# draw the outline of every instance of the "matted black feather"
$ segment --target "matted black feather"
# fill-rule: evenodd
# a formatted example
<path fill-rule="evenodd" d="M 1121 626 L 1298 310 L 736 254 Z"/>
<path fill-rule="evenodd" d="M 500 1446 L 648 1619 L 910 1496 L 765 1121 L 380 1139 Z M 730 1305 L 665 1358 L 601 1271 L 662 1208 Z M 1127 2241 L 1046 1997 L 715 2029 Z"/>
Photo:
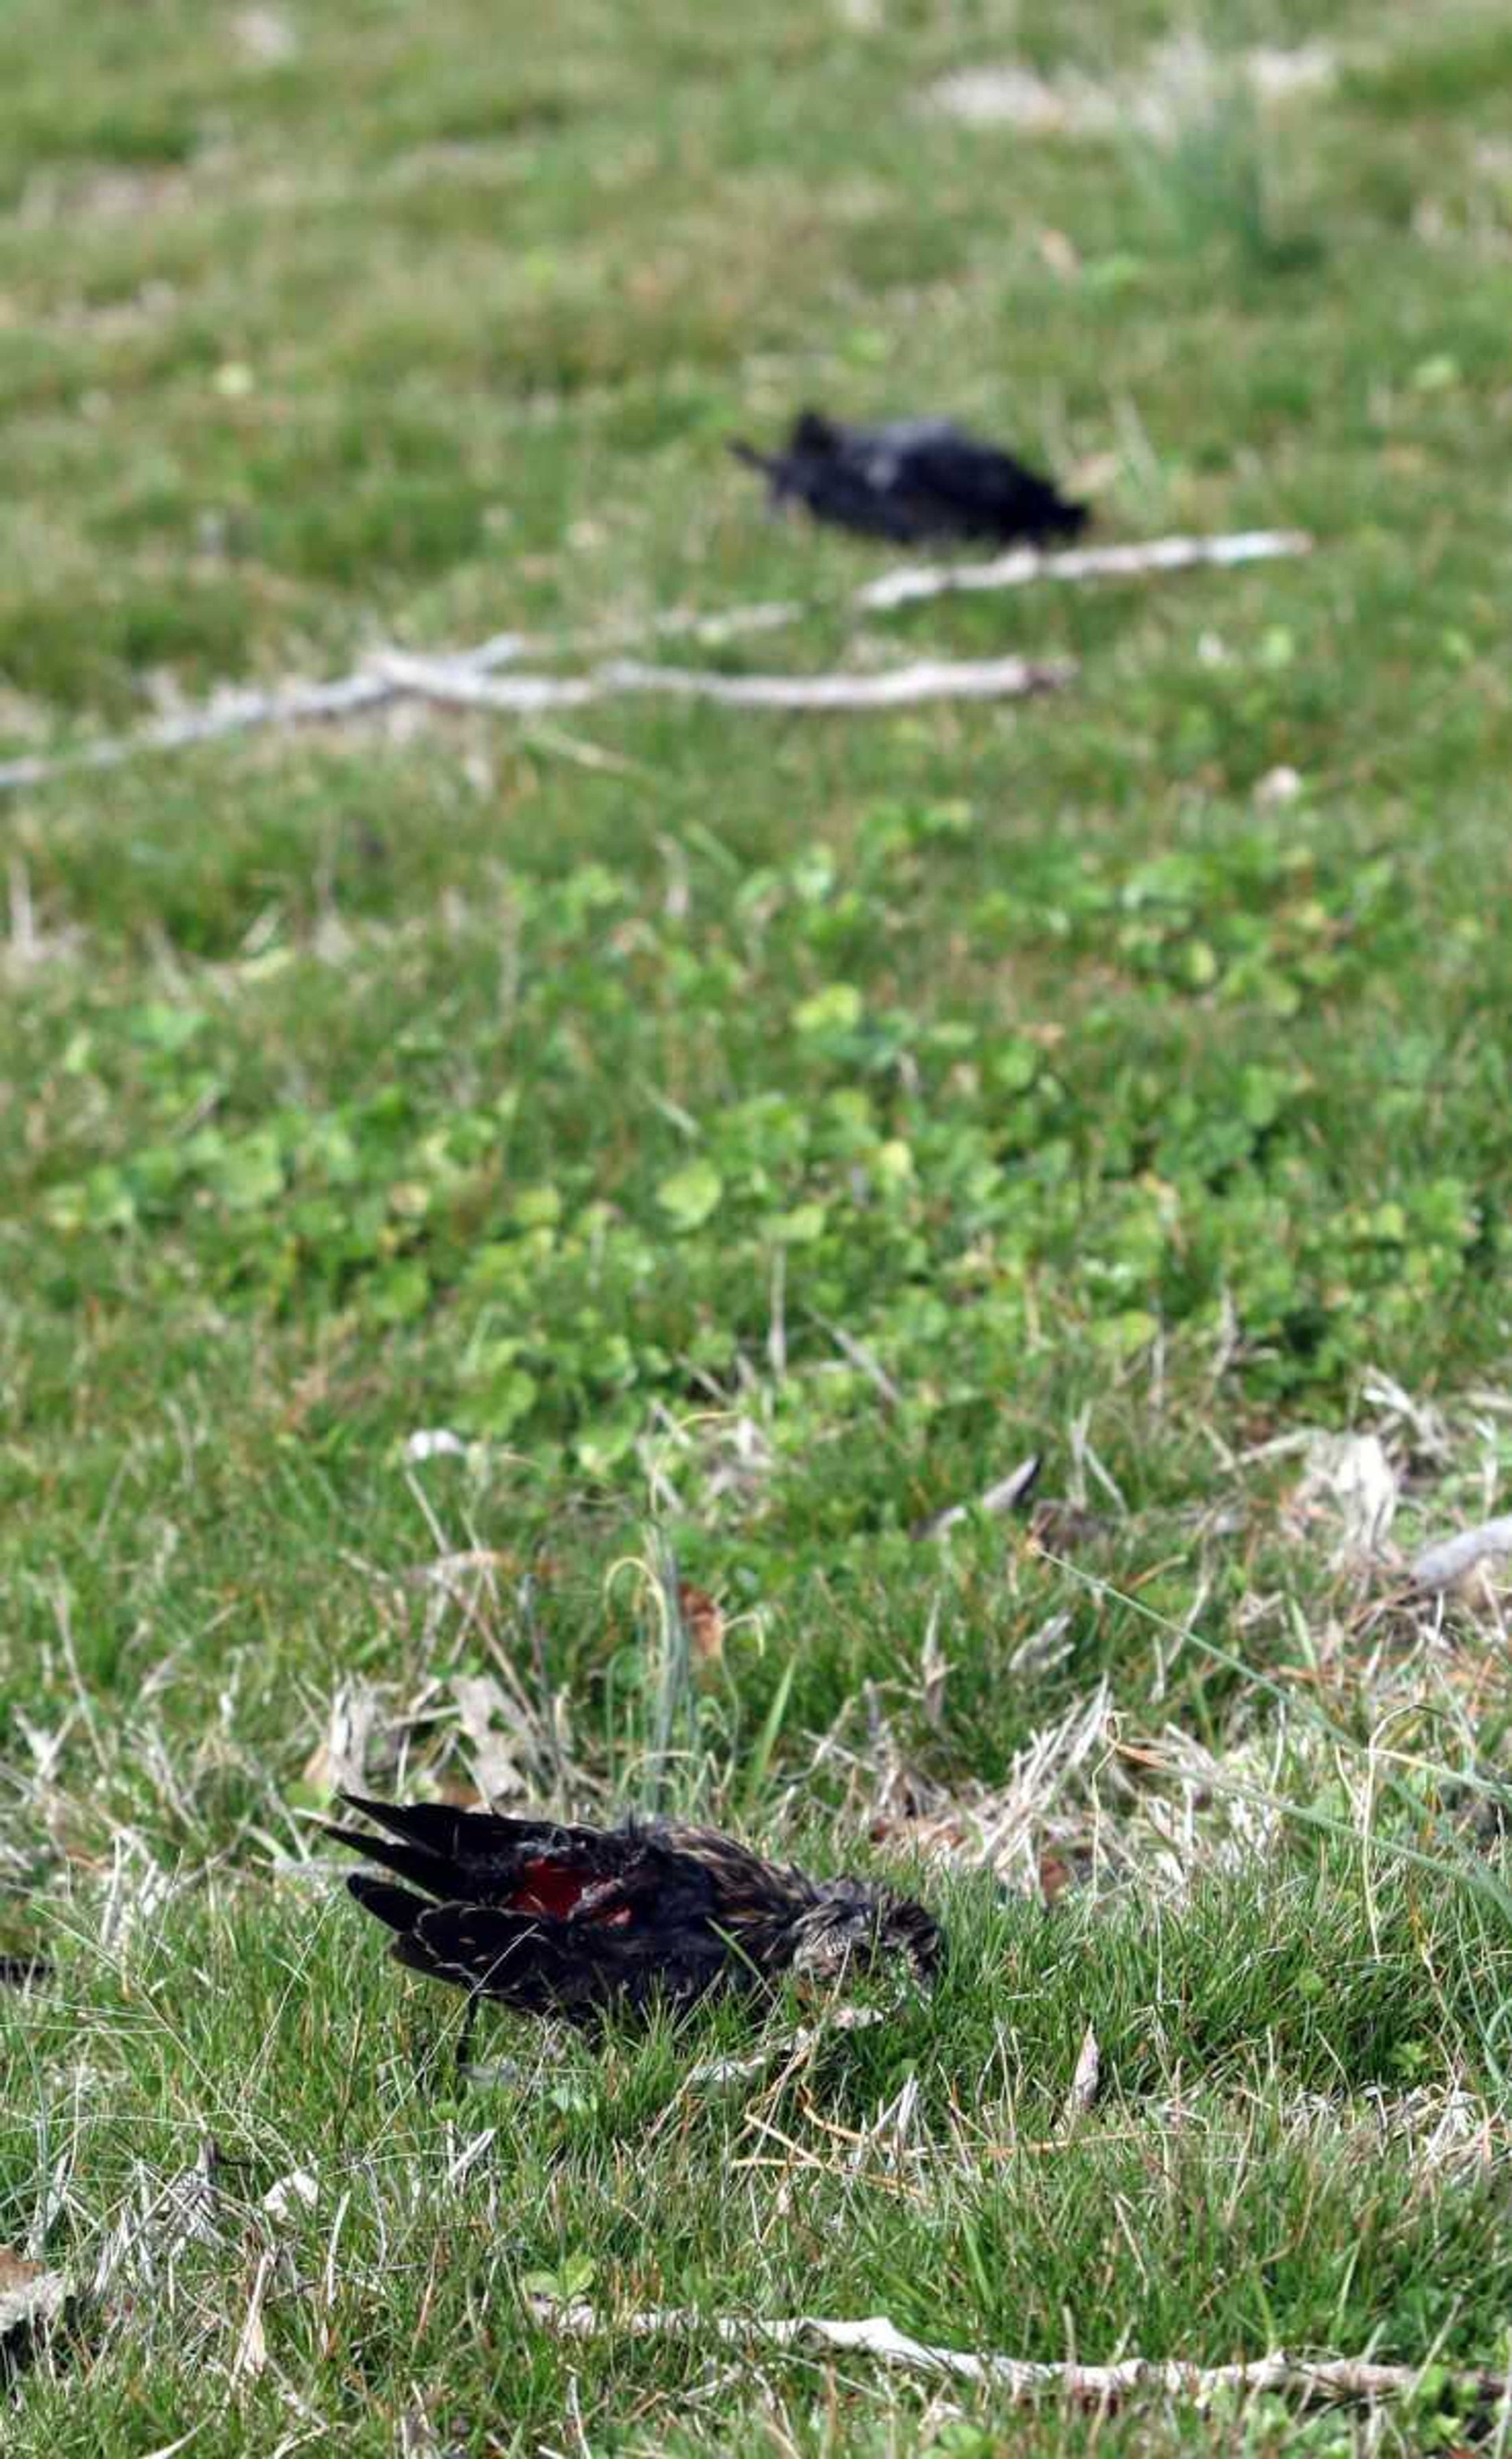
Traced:
<path fill-rule="evenodd" d="M 943 1949 L 940 1929 L 921 1905 L 851 1877 L 821 1881 L 762 1859 L 731 1838 L 675 1822 L 633 1823 L 610 1831 L 456 1810 L 434 1804 L 395 1805 L 342 1796 L 385 1833 L 332 1826 L 326 1833 L 379 1864 L 388 1877 L 355 1874 L 346 1881 L 353 1898 L 395 1934 L 392 1952 L 403 1965 L 527 2012 L 590 2022 L 612 2005 L 638 2010 L 656 2003 L 686 2005 L 716 1986 L 760 1986 L 788 1971 L 832 1976 L 856 1960 L 901 1952 L 921 1979 L 932 1982 Z"/>

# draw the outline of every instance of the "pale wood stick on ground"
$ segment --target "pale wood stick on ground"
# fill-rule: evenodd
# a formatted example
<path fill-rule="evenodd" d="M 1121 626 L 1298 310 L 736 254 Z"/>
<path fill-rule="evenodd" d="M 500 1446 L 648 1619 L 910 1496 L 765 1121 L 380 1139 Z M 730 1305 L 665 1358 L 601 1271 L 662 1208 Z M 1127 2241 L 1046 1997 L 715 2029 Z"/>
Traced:
<path fill-rule="evenodd" d="M 880 710 L 945 699 L 985 700 L 1021 696 L 1064 685 L 1076 671 L 1067 662 L 1034 662 L 1016 657 L 980 661 L 922 661 L 877 674 L 725 675 L 710 671 L 663 667 L 624 660 L 610 662 L 580 677 L 518 676 L 496 680 L 474 676 L 461 662 L 389 656 L 379 670 L 409 692 L 447 704 L 522 714 L 554 707 L 568 707 L 624 694 L 662 694 L 739 707 L 819 712 Z"/>
<path fill-rule="evenodd" d="M 529 2308 L 542 2326 L 578 2338 L 617 2330 L 632 2336 L 715 2340 L 726 2345 L 794 2345 L 807 2342 L 862 2353 L 900 2368 L 992 2385 L 1024 2401 L 1050 2394 L 1102 2405 L 1151 2390 L 1199 2403 L 1226 2390 L 1251 2393 L 1269 2390 L 1360 2399 L 1399 2396 L 1417 2384 L 1422 2368 L 1343 2357 L 1303 2358 L 1277 2351 L 1250 2361 L 1203 2366 L 1177 2361 L 1133 2357 L 1106 2364 L 1032 2361 L 939 2347 L 913 2339 L 881 2316 L 853 2319 L 704 2316 L 687 2310 L 656 2308 L 609 2316 L 587 2304 L 531 2299 Z M 1480 2401 L 1506 2397 L 1508 2377 L 1473 2368 L 1459 2380 Z"/>
<path fill-rule="evenodd" d="M 69 772 L 110 769 L 144 754 L 177 751 L 249 730 L 364 716 L 390 704 L 414 687 L 397 679 L 405 662 L 396 653 L 330 682 L 225 692 L 199 708 L 150 722 L 131 734 L 84 742 L 55 753 L 26 754 L 0 764 L 0 791 L 25 789 Z M 1312 541 L 1300 532 L 1252 532 L 1208 537 L 1180 536 L 1050 554 L 1025 549 L 978 564 L 899 568 L 860 586 L 845 602 L 850 612 L 863 615 L 961 591 L 1003 590 L 1038 581 L 1124 578 L 1306 554 Z M 505 633 L 447 657 L 413 661 L 414 666 L 483 675 L 521 660 L 594 650 L 639 639 L 682 637 L 709 644 L 788 625 L 816 609 L 792 599 L 708 614 L 675 608 L 636 623 L 550 638 Z M 601 694 L 583 690 L 586 678 L 546 678 L 510 705 L 517 715 L 579 704 Z M 763 706 L 884 706 L 907 704 L 909 695 L 892 699 L 883 696 L 862 702 L 770 700 L 755 689 L 740 704 Z M 770 678 L 788 687 L 850 683 L 847 678 Z M 722 684 L 760 686 L 767 678 L 717 678 Z"/>

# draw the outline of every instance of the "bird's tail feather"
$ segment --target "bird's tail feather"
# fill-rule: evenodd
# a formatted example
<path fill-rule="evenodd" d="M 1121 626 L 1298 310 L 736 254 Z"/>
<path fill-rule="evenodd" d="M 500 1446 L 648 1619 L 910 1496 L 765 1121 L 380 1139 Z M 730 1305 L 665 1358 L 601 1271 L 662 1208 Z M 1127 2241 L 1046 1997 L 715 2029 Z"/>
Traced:
<path fill-rule="evenodd" d="M 388 1832 L 387 1837 L 327 1823 L 323 1832 L 346 1847 L 358 1852 L 434 1897 L 463 1896 L 472 1891 L 478 1864 L 492 1860 L 507 1867 L 513 1858 L 547 1851 L 574 1834 L 548 1822 L 514 1818 L 491 1813 L 464 1811 L 440 1803 L 394 1804 L 345 1793 L 338 1798 Z"/>
<path fill-rule="evenodd" d="M 346 1882 L 349 1892 L 357 1902 L 402 1937 L 410 1933 L 420 1915 L 429 1908 L 423 1900 L 401 1888 L 363 1873 L 350 1875 Z"/>
<path fill-rule="evenodd" d="M 464 1881 L 455 1862 L 440 1852 L 420 1845 L 400 1843 L 354 1830 L 326 1823 L 322 1831 L 333 1840 L 362 1855 L 435 1898 L 458 1892 Z M 354 1877 L 347 1881 L 354 1893 L 366 1884 L 381 1887 L 382 1882 Z M 399 1894 L 399 1890 L 388 1889 L 388 1894 Z"/>

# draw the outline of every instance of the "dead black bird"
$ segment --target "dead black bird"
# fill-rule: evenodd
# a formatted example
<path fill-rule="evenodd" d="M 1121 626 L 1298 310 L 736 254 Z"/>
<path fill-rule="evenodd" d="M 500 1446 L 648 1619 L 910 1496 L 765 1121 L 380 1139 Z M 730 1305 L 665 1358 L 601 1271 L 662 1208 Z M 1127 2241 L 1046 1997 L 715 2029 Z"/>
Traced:
<path fill-rule="evenodd" d="M 591 2023 L 607 2009 L 687 2005 L 717 1986 L 762 1987 L 787 1973 L 829 1979 L 879 1955 L 902 1954 L 921 1980 L 933 1982 L 942 1952 L 941 1932 L 922 1906 L 857 1879 L 813 1880 L 796 1869 L 770 1864 L 725 1836 L 672 1822 L 633 1823 L 609 1831 L 458 1810 L 440 1804 L 392 1805 L 343 1795 L 386 1834 L 332 1826 L 326 1831 L 410 1884 L 358 1873 L 346 1881 L 355 1899 L 397 1935 L 392 1951 L 401 1964 L 530 2014 Z"/>
<path fill-rule="evenodd" d="M 729 447 L 737 457 L 766 473 L 774 507 L 800 501 L 817 520 L 907 544 L 978 538 L 1005 542 L 1076 536 L 1088 521 L 1088 507 L 1063 497 L 1053 483 L 1029 470 L 1007 452 L 971 436 L 945 420 L 905 420 L 870 429 L 848 427 L 808 409 L 796 417 L 784 450 L 767 455 L 741 440 Z"/>
<path fill-rule="evenodd" d="M 45 1959 L 41 1957 L 3 1955 L 0 1959 L 0 1986 L 23 1988 L 47 1982 L 53 1977 L 53 1966 Z"/>

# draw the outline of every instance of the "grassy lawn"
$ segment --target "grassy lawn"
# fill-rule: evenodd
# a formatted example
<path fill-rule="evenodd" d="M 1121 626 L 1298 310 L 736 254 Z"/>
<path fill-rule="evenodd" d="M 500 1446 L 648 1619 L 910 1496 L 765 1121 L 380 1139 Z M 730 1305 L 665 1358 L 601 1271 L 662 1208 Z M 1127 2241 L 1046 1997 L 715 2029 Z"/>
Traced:
<path fill-rule="evenodd" d="M 1077 660 L 1073 687 L 1029 703 L 830 719 L 633 700 L 526 724 L 411 707 L 63 778 L 0 808 L 0 1950 L 52 1959 L 51 1984 L 0 1991 L 0 2240 L 67 2274 L 77 2293 L 52 2335 L 0 2361 L 10 2454 L 939 2453 L 1502 2449 L 1512 2427 L 1453 2376 L 1511 2364 L 1512 1871 L 1503 1833 L 1512 1696 L 1496 1599 L 1425 1600 L 1403 1569 L 1418 1545 L 1496 1509 L 1512 1447 L 1506 576 L 1512 542 L 1512 31 L 1490 5 L 1007 0 L 311 0 L 81 10 L 13 0 L 0 23 L 0 758 L 85 742 L 224 686 L 339 674 L 371 648 L 645 625 L 659 609 L 801 599 L 790 628 L 694 656 L 764 672 L 1019 653 Z M 371 1790 L 694 1812 L 822 1868 L 869 1867 L 926 1896 L 953 1939 L 939 1992 L 722 2085 L 696 2070 L 761 2051 L 762 2024 L 732 2009 L 592 2050 L 484 2019 L 474 2083 L 453 2070 L 460 2007 L 386 1965 L 312 1822 L 354 1776 Z M 769 437 L 810 398 L 844 414 L 951 411 L 1093 493 L 1102 538 L 1300 526 L 1309 558 L 847 614 L 882 553 L 766 515 L 725 436 Z M 808 2347 L 631 2336 L 642 2309 L 890 2319 L 925 2341 L 1040 2360 L 1329 2352 L 1428 2369 L 1376 2412 L 1268 2395 L 1207 2410 L 1151 2394 L 1101 2416 Z M 1035 1510 L 916 1533 L 1039 1452 Z M 1374 1552 L 1350 1545 L 1350 1468 L 1390 1479 L 1396 1517 Z M 540 2319 L 548 2297 L 587 2296 L 608 2327 L 576 2340 Z M 1062 2114 L 1086 2027 L 1102 2049 L 1096 2105 Z M 191 2229 L 182 2175 L 219 2152 Z"/>

